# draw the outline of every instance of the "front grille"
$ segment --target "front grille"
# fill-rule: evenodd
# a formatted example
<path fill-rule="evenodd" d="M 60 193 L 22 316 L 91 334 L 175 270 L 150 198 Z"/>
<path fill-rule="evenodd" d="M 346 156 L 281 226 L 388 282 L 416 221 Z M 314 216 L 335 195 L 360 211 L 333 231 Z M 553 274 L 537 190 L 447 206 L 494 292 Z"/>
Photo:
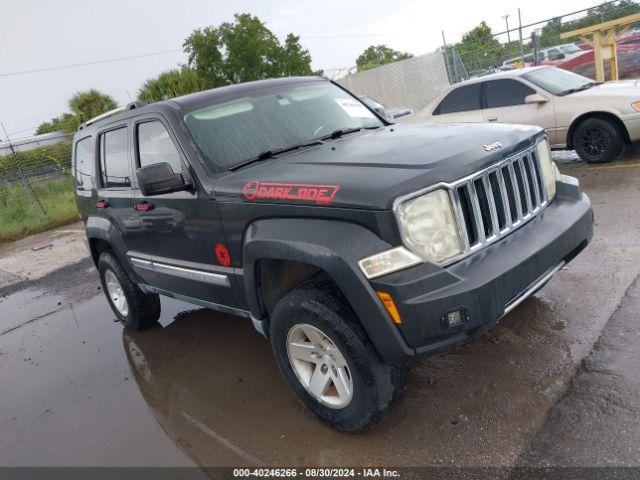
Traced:
<path fill-rule="evenodd" d="M 451 185 L 452 196 L 465 246 L 465 254 L 475 250 L 509 233 L 535 216 L 546 206 L 548 199 L 546 198 L 544 184 L 535 147 L 530 148 Z"/>

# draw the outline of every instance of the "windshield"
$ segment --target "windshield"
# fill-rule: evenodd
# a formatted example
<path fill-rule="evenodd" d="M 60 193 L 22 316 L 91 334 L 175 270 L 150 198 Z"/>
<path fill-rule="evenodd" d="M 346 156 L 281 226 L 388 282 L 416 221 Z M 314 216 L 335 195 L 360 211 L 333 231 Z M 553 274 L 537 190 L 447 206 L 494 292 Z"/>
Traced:
<path fill-rule="evenodd" d="M 555 95 L 561 95 L 571 91 L 576 91 L 587 87 L 594 84 L 593 80 L 565 70 L 557 68 L 542 68 L 522 75 L 522 77 L 543 89 Z"/>
<path fill-rule="evenodd" d="M 583 51 L 580 48 L 573 44 L 569 44 L 571 45 L 564 45 L 559 47 L 562 52 L 565 53 L 570 54 L 579 52 Z"/>
<path fill-rule="evenodd" d="M 284 85 L 280 88 L 257 92 L 254 96 L 246 97 L 223 103 L 210 105 L 187 114 L 184 118 L 188 129 L 200 149 L 210 162 L 219 167 L 227 168 L 257 156 L 268 150 L 308 142 L 341 129 L 351 129 L 377 127 L 384 124 L 359 101 L 338 87 L 328 82 L 315 82 L 310 84 Z"/>

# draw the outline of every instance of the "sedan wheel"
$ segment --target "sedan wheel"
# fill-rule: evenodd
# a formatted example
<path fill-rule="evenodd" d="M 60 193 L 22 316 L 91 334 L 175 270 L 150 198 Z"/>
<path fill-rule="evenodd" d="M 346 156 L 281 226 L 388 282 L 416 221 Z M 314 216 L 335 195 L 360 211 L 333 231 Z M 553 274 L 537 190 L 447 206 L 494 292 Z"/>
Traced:
<path fill-rule="evenodd" d="M 584 129 L 581 133 L 579 140 L 581 146 L 584 152 L 594 157 L 599 157 L 606 151 L 611 141 L 607 134 L 601 129 L 597 127 L 588 129 Z"/>

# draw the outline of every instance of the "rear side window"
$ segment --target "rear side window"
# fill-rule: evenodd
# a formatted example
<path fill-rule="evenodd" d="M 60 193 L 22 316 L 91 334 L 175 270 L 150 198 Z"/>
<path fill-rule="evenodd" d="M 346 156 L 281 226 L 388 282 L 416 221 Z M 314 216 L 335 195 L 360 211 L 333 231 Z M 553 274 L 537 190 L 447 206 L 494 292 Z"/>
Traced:
<path fill-rule="evenodd" d="M 116 130 L 109 131 L 102 134 L 100 138 L 101 165 L 103 185 L 106 188 L 116 188 L 131 187 L 131 171 L 127 151 L 127 128 L 123 127 Z"/>
<path fill-rule="evenodd" d="M 518 81 L 509 79 L 496 80 L 485 82 L 486 94 L 486 108 L 496 108 L 524 104 L 526 96 L 536 93 L 533 89 L 526 85 Z"/>
<path fill-rule="evenodd" d="M 481 108 L 480 99 L 480 82 L 455 89 L 448 94 L 442 101 L 434 112 L 434 114 L 443 114 L 461 112 L 465 111 L 478 110 Z"/>
<path fill-rule="evenodd" d="M 180 156 L 177 149 L 164 125 L 159 121 L 151 121 L 139 124 L 137 128 L 138 152 L 140 167 L 146 166 L 159 163 L 168 163 L 176 174 L 182 172 Z"/>
<path fill-rule="evenodd" d="M 92 190 L 95 186 L 95 159 L 93 149 L 93 141 L 92 137 L 87 137 L 77 142 L 75 146 L 75 184 L 77 190 Z"/>

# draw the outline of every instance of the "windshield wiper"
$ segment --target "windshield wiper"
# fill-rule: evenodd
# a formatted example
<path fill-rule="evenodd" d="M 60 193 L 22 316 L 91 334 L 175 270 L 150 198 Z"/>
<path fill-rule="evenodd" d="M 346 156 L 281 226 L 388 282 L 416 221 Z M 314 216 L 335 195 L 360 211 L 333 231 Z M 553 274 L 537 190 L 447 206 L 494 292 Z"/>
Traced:
<path fill-rule="evenodd" d="M 278 147 L 266 150 L 253 157 L 233 165 L 227 169 L 230 171 L 234 171 L 250 164 L 272 158 L 277 155 L 298 149 L 323 144 L 322 138 L 313 141 L 282 147 Z"/>
<path fill-rule="evenodd" d="M 581 86 L 581 87 L 569 89 L 563 91 L 558 94 L 558 96 L 563 96 L 581 91 L 586 90 L 593 87 L 597 85 L 597 83 L 595 82 L 590 82 Z"/>
<path fill-rule="evenodd" d="M 321 140 L 336 139 L 341 137 L 344 135 L 357 132 L 363 130 L 370 130 L 380 128 L 380 126 L 371 126 L 367 127 L 363 127 L 343 128 L 335 130 L 330 134 L 318 138 Z"/>

